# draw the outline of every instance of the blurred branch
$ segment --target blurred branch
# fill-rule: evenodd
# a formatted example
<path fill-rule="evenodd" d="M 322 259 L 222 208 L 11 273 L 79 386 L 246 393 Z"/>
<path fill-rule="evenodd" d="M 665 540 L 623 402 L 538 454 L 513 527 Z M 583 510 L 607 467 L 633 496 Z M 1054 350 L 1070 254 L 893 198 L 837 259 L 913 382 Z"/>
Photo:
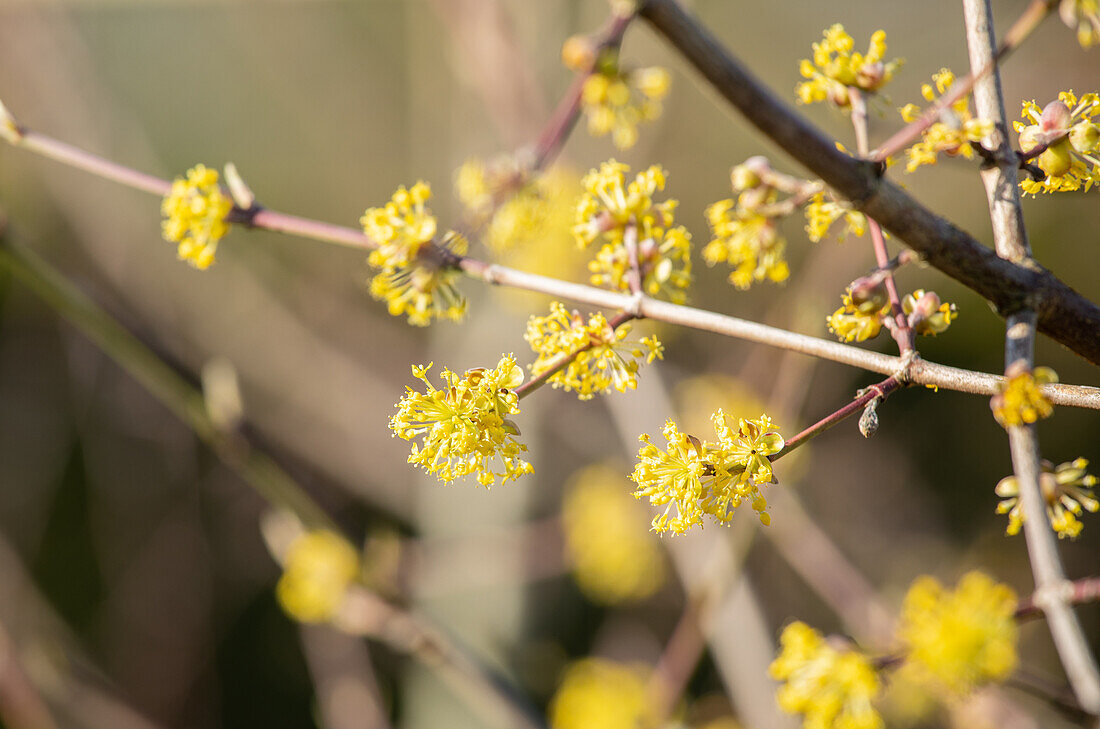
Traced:
<path fill-rule="evenodd" d="M 844 344 L 701 309 L 607 290 L 524 272 L 466 257 L 458 257 L 438 247 L 429 247 L 426 253 L 450 262 L 471 277 L 490 283 L 538 292 L 595 306 L 626 311 L 634 315 L 754 342 L 850 365 L 882 374 L 894 374 L 905 364 L 902 359 Z M 358 248 L 374 249 L 375 243 L 361 231 L 354 229 L 257 207 L 248 211 L 234 209 L 229 218 L 232 222 Z M 975 394 L 994 395 L 1003 378 L 995 375 L 956 368 L 918 359 L 908 365 L 908 382 Z M 1051 384 L 1043 387 L 1044 394 L 1055 404 L 1100 409 L 1100 388 L 1076 385 Z M 118 173 L 116 164 L 82 151 L 79 163 L 63 155 L 55 159 L 141 190 L 152 191 L 153 186 L 128 182 Z M 1100 349 L 1099 335 L 1090 345 Z M 166 191 L 170 185 L 169 181 L 161 180 Z M 22 140 L 32 133 L 22 130 Z"/>
<path fill-rule="evenodd" d="M 21 666 L 16 647 L 2 624 L 0 624 L 0 724 L 10 729 L 59 729 L 45 702 Z"/>
<path fill-rule="evenodd" d="M 924 257 L 926 261 L 990 301 L 1003 317 L 1029 306 L 1038 310 L 1038 329 L 1095 364 L 1100 364 L 1100 308 L 1036 263 L 1030 261 L 1025 265 L 1001 258 L 964 231 L 921 205 L 900 187 L 884 178 L 880 164 L 851 157 L 837 148 L 835 142 L 785 104 L 740 64 L 705 27 L 683 10 L 675 0 L 645 0 L 638 12 L 672 45 L 755 127 L 852 203 L 854 207 L 880 223 Z"/>
<path fill-rule="evenodd" d="M 367 645 L 362 641 L 323 625 L 302 625 L 300 631 L 303 653 L 309 668 L 324 729 L 391 729 L 375 677 Z"/>
<path fill-rule="evenodd" d="M 1046 504 L 1040 483 L 1041 461 L 1037 428 L 1033 424 L 1007 427 L 1012 460 L 1024 512 L 1030 516 L 1023 525 L 1038 596 L 1033 601 L 1044 610 L 1057 651 L 1079 704 L 1094 715 L 1100 715 L 1100 673 L 1086 637 L 1067 599 L 1066 576 L 1059 557 L 1055 535 L 1046 513 Z M 984 145 L 992 154 L 992 160 L 983 167 L 981 175 L 989 203 L 996 254 L 1003 259 L 1025 264 L 1033 262 L 1024 222 L 1019 192 L 1016 182 L 1018 160 L 1006 137 L 1006 121 L 999 74 L 995 68 L 990 75 L 977 82 L 974 97 L 978 116 L 992 121 L 996 127 Z M 995 42 L 991 0 L 963 0 L 963 6 L 971 68 L 975 69 L 994 64 Z M 1026 371 L 1033 369 L 1036 322 L 1041 319 L 1029 305 L 1009 315 L 1006 322 L 1005 359 L 1006 370 L 1022 368 Z"/>

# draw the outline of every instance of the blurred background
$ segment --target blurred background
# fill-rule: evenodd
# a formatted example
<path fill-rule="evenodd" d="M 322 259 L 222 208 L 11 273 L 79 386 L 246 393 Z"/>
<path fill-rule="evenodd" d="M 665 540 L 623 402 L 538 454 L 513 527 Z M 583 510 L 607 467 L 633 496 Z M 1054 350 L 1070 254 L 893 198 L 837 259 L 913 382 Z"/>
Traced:
<path fill-rule="evenodd" d="M 776 468 L 771 529 L 761 530 L 750 513 L 677 540 L 645 537 L 649 514 L 630 502 L 649 576 L 637 590 L 602 589 L 573 576 L 579 559 L 564 547 L 561 504 L 585 467 L 607 463 L 611 470 L 580 478 L 615 482 L 625 494 L 640 432 L 655 433 L 670 413 L 689 423 L 727 401 L 746 411 L 765 403 L 788 435 L 837 408 L 878 376 L 704 333 L 655 327 L 667 346 L 665 362 L 643 369 L 640 391 L 585 401 L 549 388 L 524 401 L 520 422 L 536 474 L 506 487 L 444 486 L 406 466 L 408 443 L 392 438 L 386 425 L 416 363 L 462 369 L 494 365 L 503 351 L 534 360 L 522 336 L 528 315 L 545 314 L 549 298 L 461 282 L 472 312 L 465 324 L 411 328 L 369 298 L 366 257 L 353 250 L 259 231 L 231 230 L 209 272 L 194 271 L 161 239 L 158 200 L 5 145 L 0 147 L 0 207 L 13 232 L 193 379 L 215 357 L 231 362 L 240 379 L 247 422 L 267 448 L 352 536 L 399 561 L 391 599 L 426 615 L 544 710 L 570 661 L 589 655 L 653 665 L 687 605 L 707 589 L 709 647 L 690 679 L 681 716 L 692 726 L 729 715 L 746 727 L 793 726 L 776 712 L 766 668 L 782 625 L 796 618 L 886 651 L 882 628 L 916 575 L 931 573 L 950 583 L 977 567 L 1028 595 L 1032 582 L 1022 537 L 1006 538 L 993 486 L 1011 470 L 1006 441 L 983 397 L 918 389 L 899 393 L 880 409 L 881 428 L 870 442 L 848 421 Z M 300 627 L 281 612 L 272 591 L 280 573 L 257 528 L 267 506 L 156 399 L 24 287 L 5 277 L 0 290 L 0 648 L 13 651 L 66 727 L 482 726 L 484 722 L 422 667 L 389 649 L 318 627 Z M 73 1 L 0 0 L 0 98 L 26 126 L 164 178 L 233 161 L 266 207 L 353 226 L 366 207 L 384 204 L 398 185 L 429 180 L 441 225 L 456 224 L 462 212 L 451 191 L 454 170 L 472 155 L 488 158 L 530 142 L 573 77 L 558 60 L 564 38 L 599 28 L 608 12 L 603 0 Z M 799 215 L 785 223 L 793 276 L 784 286 L 730 287 L 725 267 L 706 268 L 697 252 L 709 239 L 703 209 L 729 194 L 728 168 L 753 154 L 767 154 L 782 172 L 801 172 L 724 105 L 642 22 L 625 35 L 623 63 L 669 67 L 674 81 L 662 115 L 626 154 L 578 129 L 565 148 L 560 168 L 575 177 L 613 156 L 638 168 L 660 162 L 696 246 L 693 304 L 819 336 L 845 285 L 873 265 L 866 240 L 807 242 Z M 905 63 L 872 116 L 872 144 L 898 127 L 896 113 L 941 66 L 967 70 L 960 6 L 946 0 L 917 3 L 698 0 L 692 8 L 756 73 L 792 102 L 799 63 L 827 25 L 842 21 L 861 47 L 877 27 Z M 1100 298 L 1096 192 L 1025 201 L 1036 259 L 1093 300 Z M 1096 90 L 1098 51 L 1082 52 L 1066 28 L 1052 18 L 1006 64 L 1003 87 L 1012 117 L 1024 99 L 1046 103 L 1062 89 Z M 1003 323 L 982 300 L 932 269 L 908 268 L 898 276 L 902 289 L 931 288 L 958 305 L 959 319 L 944 336 L 920 342 L 925 359 L 991 373 L 1002 369 Z M 988 243 L 990 236 L 984 195 L 973 164 L 945 159 L 902 179 L 916 197 Z M 1045 456 L 1057 463 L 1081 456 L 1100 462 L 1099 414 L 1063 408 L 1041 426 Z M 1044 624 L 1022 628 L 1023 666 L 1044 682 L 1065 683 Z M 1086 515 L 1082 537 L 1059 544 L 1070 577 L 1097 570 L 1100 520 Z M 994 701 L 1020 726 L 1057 726 L 1065 720 L 1025 693 L 1007 689 Z M 1097 384 L 1097 369 L 1048 340 L 1040 340 L 1037 359 L 1070 383 Z M 583 259 L 538 251 L 514 265 L 583 280 Z M 801 110 L 850 147 L 848 119 L 820 104 Z M 1094 644 L 1100 643 L 1100 607 L 1077 610 Z M 1007 27 L 1026 0 L 997 2 L 999 28 Z M 890 351 L 886 335 L 870 345 Z"/>

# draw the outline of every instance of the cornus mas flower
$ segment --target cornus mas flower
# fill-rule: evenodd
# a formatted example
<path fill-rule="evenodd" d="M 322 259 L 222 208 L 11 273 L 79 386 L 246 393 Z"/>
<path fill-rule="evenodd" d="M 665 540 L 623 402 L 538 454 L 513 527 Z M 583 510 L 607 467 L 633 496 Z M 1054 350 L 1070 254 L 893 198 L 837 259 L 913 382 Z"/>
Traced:
<path fill-rule="evenodd" d="M 1040 488 L 1046 504 L 1046 512 L 1052 526 L 1061 538 L 1069 537 L 1074 540 L 1084 528 L 1078 518 L 1085 510 L 1092 512 L 1100 511 L 1100 505 L 1092 490 L 1098 478 L 1087 473 L 1088 460 L 1079 457 L 1073 461 L 1060 464 L 1056 467 L 1049 461 L 1043 459 L 1040 477 Z M 1008 476 L 997 484 L 994 492 L 1003 499 L 998 505 L 997 513 L 1009 513 L 1009 521 L 1006 531 L 1007 536 L 1018 534 L 1026 518 L 1019 496 L 1019 485 L 1015 476 Z"/>
<path fill-rule="evenodd" d="M 379 246 L 369 254 L 369 264 L 381 270 L 370 281 L 370 292 L 374 298 L 386 302 L 389 313 L 394 316 L 407 315 L 409 324 L 426 327 L 434 317 L 458 321 L 464 317 L 467 303 L 455 286 L 459 273 L 444 262 L 440 250 L 433 250 L 430 245 L 437 232 L 437 221 L 426 204 L 431 196 L 430 186 L 423 182 L 418 182 L 410 188 L 400 187 L 384 207 L 367 209 L 361 220 L 365 233 Z M 467 249 L 466 240 L 454 232 L 447 232 L 439 247 L 461 256 Z"/>
<path fill-rule="evenodd" d="M 648 684 L 648 670 L 599 658 L 586 658 L 569 665 L 547 711 L 551 729 L 656 729 L 660 721 Z"/>
<path fill-rule="evenodd" d="M 938 295 L 933 292 L 927 292 L 923 289 L 918 289 L 904 297 L 902 301 L 902 309 L 907 318 L 909 326 L 916 334 L 934 336 L 947 330 L 951 323 L 957 316 L 956 304 L 941 301 Z"/>
<path fill-rule="evenodd" d="M 282 608 L 294 619 L 308 623 L 328 621 L 334 616 L 343 602 L 348 589 L 360 573 L 360 564 L 358 552 L 342 537 L 330 531 L 320 530 L 301 534 L 290 545 L 285 557 L 284 572 L 276 586 L 276 595 Z"/>
<path fill-rule="evenodd" d="M 1022 115 L 1025 120 L 1035 123 L 1012 122 L 1019 135 L 1020 148 L 1025 154 L 1047 145 L 1034 163 L 1048 176 L 1040 181 L 1025 179 L 1020 182 L 1021 189 L 1026 193 L 1034 195 L 1040 192 L 1076 191 L 1082 188 L 1087 191 L 1094 185 L 1100 183 L 1100 126 L 1092 119 L 1100 113 L 1100 95 L 1093 93 L 1085 94 L 1079 98 L 1070 90 L 1059 93 L 1059 99 L 1050 103 L 1041 110 L 1034 101 L 1024 102 Z"/>
<path fill-rule="evenodd" d="M 704 259 L 711 266 L 724 261 L 734 268 L 728 280 L 739 289 L 748 289 L 754 281 L 784 282 L 789 276 L 789 267 L 785 258 L 786 240 L 779 231 L 776 219 L 761 215 L 740 202 L 727 199 L 712 204 L 706 210 L 706 217 L 715 237 L 702 251 Z M 765 198 L 765 202 L 775 202 L 773 193 Z"/>
<path fill-rule="evenodd" d="M 599 137 L 610 134 L 615 147 L 621 150 L 629 149 L 637 142 L 639 124 L 658 119 L 662 110 L 662 100 L 668 93 L 672 78 L 666 69 L 659 67 L 624 69 L 620 64 L 617 50 L 606 50 L 598 58 L 595 69 L 586 79 L 582 90 L 581 103 L 587 119 L 587 127 L 590 134 Z M 573 70 L 580 71 L 586 69 L 591 62 L 591 53 L 578 53 L 575 49 L 581 44 L 573 37 L 563 46 L 562 61 Z"/>
<path fill-rule="evenodd" d="M 890 313 L 890 307 L 885 288 L 881 283 L 866 287 L 857 285 L 858 281 L 849 286 L 842 298 L 842 306 L 826 319 L 827 327 L 842 341 L 864 341 L 878 335 L 881 330 L 884 318 Z"/>
<path fill-rule="evenodd" d="M 664 582 L 665 567 L 659 546 L 646 526 L 647 516 L 645 509 L 632 498 L 624 487 L 625 478 L 619 469 L 606 465 L 596 465 L 582 470 L 572 478 L 565 491 L 562 513 L 566 549 L 572 563 L 574 577 L 581 590 L 591 599 L 599 603 L 611 605 L 644 599 L 657 591 Z"/>
<path fill-rule="evenodd" d="M 968 160 L 974 158 L 975 152 L 970 143 L 978 143 L 992 132 L 994 127 L 992 121 L 974 117 L 970 109 L 969 96 L 965 95 L 940 113 L 939 120 L 922 133 L 921 140 L 907 150 L 908 160 L 906 170 L 911 173 L 922 165 L 935 164 L 940 153 L 950 156 L 960 156 Z M 927 102 L 934 102 L 938 95 L 943 95 L 956 81 L 956 75 L 946 67 L 933 75 L 932 84 L 922 84 L 921 93 Z M 921 115 L 922 110 L 914 104 L 908 104 L 899 110 L 902 117 L 906 122 L 912 122 Z"/>
<path fill-rule="evenodd" d="M 648 363 L 662 356 L 663 347 L 655 335 L 638 340 L 628 338 L 632 326 L 626 323 L 613 330 L 602 313 L 596 312 L 585 321 L 576 311 L 570 314 L 560 302 L 552 302 L 550 315 L 543 317 L 532 316 L 529 320 L 525 337 L 538 357 L 530 367 L 532 376 L 537 377 L 555 366 L 561 357 L 576 353 L 576 357 L 565 367 L 550 377 L 549 381 L 554 387 L 576 392 L 581 400 L 591 399 L 595 394 L 608 392 L 612 387 L 621 392 L 637 388 L 637 371 L 641 357 Z"/>
<path fill-rule="evenodd" d="M 879 679 L 869 659 L 859 651 L 852 649 L 839 649 L 829 644 L 822 635 L 802 622 L 788 624 L 780 636 L 781 652 L 769 668 L 769 676 L 783 683 L 777 691 L 777 704 L 787 713 L 803 715 L 803 726 L 807 729 L 881 729 L 883 720 L 872 704 L 880 688 Z"/>
<path fill-rule="evenodd" d="M 990 406 L 997 422 L 1005 428 L 1033 423 L 1040 419 L 1048 418 L 1053 412 L 1053 407 L 1039 389 L 1040 385 L 1058 382 L 1058 375 L 1049 367 L 1038 367 L 1031 371 L 1025 367 L 1012 365 L 1006 373 L 1006 381 L 998 386 L 1000 392 L 991 399 Z"/>
<path fill-rule="evenodd" d="M 167 241 L 178 243 L 178 255 L 181 260 L 186 260 L 195 268 L 206 269 L 214 262 L 218 241 L 228 232 L 229 224 L 224 220 L 233 207 L 230 199 L 220 191 L 218 171 L 199 164 L 187 171 L 186 178 L 176 177 L 170 191 L 162 200 L 162 213 L 165 219 L 162 223 L 162 233 Z"/>
<path fill-rule="evenodd" d="M 839 107 L 847 107 L 850 103 L 849 87 L 872 93 L 889 81 L 901 63 L 901 59 L 883 62 L 886 51 L 886 33 L 880 29 L 872 35 L 867 54 L 853 52 L 854 41 L 841 24 L 835 24 L 823 32 L 823 40 L 813 44 L 813 60 L 803 59 L 800 64 L 800 74 L 808 80 L 797 84 L 796 91 L 799 101 L 805 104 L 828 101 Z"/>
<path fill-rule="evenodd" d="M 680 432 L 673 420 L 666 421 L 663 432 L 667 444 L 664 451 L 653 444 L 648 434 L 640 436 L 643 445 L 638 454 L 638 462 L 631 477 L 638 487 L 634 492 L 635 498 L 648 498 L 651 504 L 667 508 L 653 519 L 652 526 L 655 531 L 681 534 L 702 521 L 703 514 L 709 514 L 720 523 L 727 523 L 743 500 L 748 499 L 764 525 L 770 522 L 765 498 L 759 489 L 759 484 L 776 482 L 768 457 L 782 450 L 784 442 L 766 414 L 755 420 L 739 419 L 736 427 L 720 409 L 711 416 L 717 436 L 717 442 L 703 442 L 693 436 Z"/>
<path fill-rule="evenodd" d="M 512 354 L 503 356 L 495 369 L 473 369 L 459 375 L 445 368 L 440 375 L 446 387 L 437 390 L 427 378 L 427 370 L 433 365 L 412 367 L 412 374 L 426 385 L 426 392 L 421 393 L 410 388 L 398 404 L 398 412 L 390 419 L 390 427 L 396 436 L 406 440 L 421 438 L 421 445 L 414 444 L 408 462 L 417 465 L 446 483 L 467 475 L 476 475 L 479 484 L 490 487 L 498 477 L 504 483 L 534 471 L 531 465 L 518 456 L 528 448 L 516 440 L 519 430 L 507 417 L 519 413 L 518 398 L 513 389 L 523 382 L 523 373 Z M 502 465 L 502 471 L 496 473 L 492 469 L 496 460 Z"/>
<path fill-rule="evenodd" d="M 861 213 L 852 209 L 845 204 L 834 200 L 826 200 L 826 193 L 823 191 L 816 194 L 805 207 L 804 211 L 807 223 L 805 229 L 810 240 L 816 243 L 825 237 L 834 223 L 844 217 L 845 224 L 844 228 L 837 237 L 839 241 L 843 241 L 847 232 L 857 236 L 862 236 L 866 232 L 867 226 L 866 217 Z"/>
<path fill-rule="evenodd" d="M 970 572 L 961 578 L 954 592 L 945 589 L 936 579 L 927 576 L 916 579 L 905 598 L 898 634 L 908 647 L 907 661 L 953 693 L 962 694 L 983 683 L 1002 680 L 1013 671 L 1017 663 L 1016 647 L 1018 630 L 1014 616 L 1018 598 L 1010 588 L 979 572 Z"/>
<path fill-rule="evenodd" d="M 652 296 L 661 295 L 677 304 L 686 300 L 685 290 L 691 283 L 690 234 L 681 226 L 671 228 L 676 200 L 654 203 L 652 195 L 665 186 L 665 172 L 659 165 L 650 166 L 627 184 L 626 177 L 629 167 L 610 159 L 581 180 L 585 191 L 577 205 L 573 235 L 581 248 L 600 243 L 600 249 L 589 265 L 592 283 L 629 292 L 633 255 L 637 259 L 643 291 Z"/>
<path fill-rule="evenodd" d="M 1086 49 L 1100 42 L 1100 0 L 1062 0 L 1059 4 L 1059 13 L 1064 23 L 1070 28 L 1076 30 L 1078 40 L 1081 46 Z"/>

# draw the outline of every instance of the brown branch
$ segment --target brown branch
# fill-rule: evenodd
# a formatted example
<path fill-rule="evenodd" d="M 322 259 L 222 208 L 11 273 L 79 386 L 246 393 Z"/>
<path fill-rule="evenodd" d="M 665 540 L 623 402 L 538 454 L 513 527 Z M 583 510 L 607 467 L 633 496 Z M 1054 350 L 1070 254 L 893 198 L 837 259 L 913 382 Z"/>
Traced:
<path fill-rule="evenodd" d="M 1027 548 L 1038 595 L 1036 602 L 1047 616 L 1048 626 L 1060 659 L 1078 702 L 1087 711 L 1100 716 L 1100 672 L 1079 621 L 1065 598 L 1065 576 L 1052 526 L 1045 517 L 1046 507 L 1040 483 L 1041 459 L 1037 428 L 1032 424 L 1007 427 L 1012 462 L 1024 511 L 1032 516 L 1024 525 Z M 987 194 L 997 255 L 1004 259 L 1022 263 L 1031 262 L 1031 255 L 1016 178 L 1018 160 L 1007 140 L 1004 104 L 998 71 L 995 67 L 991 74 L 976 84 L 974 96 L 977 114 L 993 122 L 995 130 L 982 142 L 993 154 L 994 163 L 983 166 L 981 177 Z M 991 0 L 962 0 L 971 68 L 995 65 L 994 35 Z M 1034 365 L 1034 344 L 1037 315 L 1029 306 L 1008 315 L 1005 342 L 1005 371 L 1021 368 L 1029 371 Z"/>
<path fill-rule="evenodd" d="M 1038 264 L 1005 261 L 964 231 L 924 207 L 895 184 L 881 177 L 881 165 L 851 157 L 836 148 L 835 142 L 784 103 L 734 59 L 713 35 L 683 10 L 675 0 L 647 0 L 639 13 L 685 57 L 713 86 L 756 127 L 855 206 L 923 256 L 926 261 L 990 301 L 1003 317 L 1030 305 L 1038 311 L 1038 329 L 1094 363 L 1100 364 L 1100 308 Z"/>

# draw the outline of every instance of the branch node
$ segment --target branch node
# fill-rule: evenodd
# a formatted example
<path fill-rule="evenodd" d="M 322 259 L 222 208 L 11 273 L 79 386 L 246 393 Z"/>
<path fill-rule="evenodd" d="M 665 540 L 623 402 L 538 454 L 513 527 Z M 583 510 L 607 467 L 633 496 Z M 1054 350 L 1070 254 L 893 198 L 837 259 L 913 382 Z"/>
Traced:
<path fill-rule="evenodd" d="M 1033 594 L 1032 601 L 1034 605 L 1045 612 L 1053 606 L 1071 604 L 1073 599 L 1075 591 L 1074 583 L 1066 578 L 1037 588 Z"/>

